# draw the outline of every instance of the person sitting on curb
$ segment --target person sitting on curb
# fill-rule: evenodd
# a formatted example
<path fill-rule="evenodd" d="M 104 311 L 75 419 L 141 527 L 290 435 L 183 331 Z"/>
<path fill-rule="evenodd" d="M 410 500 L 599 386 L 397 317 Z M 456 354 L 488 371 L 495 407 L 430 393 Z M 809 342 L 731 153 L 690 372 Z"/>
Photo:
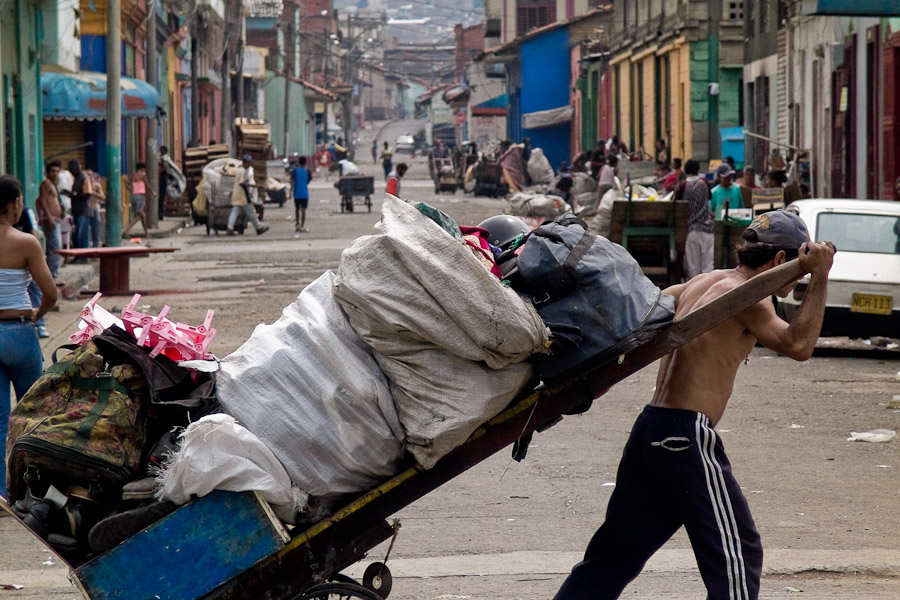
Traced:
<path fill-rule="evenodd" d="M 227 221 L 227 235 L 235 235 L 234 228 L 239 214 L 242 210 L 253 225 L 258 236 L 269 230 L 269 226 L 263 226 L 259 224 L 254 205 L 250 202 L 251 194 L 251 189 L 256 189 L 251 154 L 244 154 L 242 158 L 242 165 L 236 170 L 234 187 L 231 200 L 232 208 Z"/>

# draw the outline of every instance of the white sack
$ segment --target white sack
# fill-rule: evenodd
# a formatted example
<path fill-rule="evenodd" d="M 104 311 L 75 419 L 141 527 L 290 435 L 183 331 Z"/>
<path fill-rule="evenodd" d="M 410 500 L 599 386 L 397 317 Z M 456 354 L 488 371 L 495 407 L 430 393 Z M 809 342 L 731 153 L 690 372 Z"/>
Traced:
<path fill-rule="evenodd" d="M 527 164 L 527 170 L 533 184 L 549 183 L 554 177 L 554 171 L 548 160 L 544 154 L 541 148 L 533 148 Z"/>
<path fill-rule="evenodd" d="M 578 215 L 583 218 L 591 216 L 596 213 L 596 191 L 575 195 L 575 202 L 579 209 Z"/>
<path fill-rule="evenodd" d="M 592 231 L 604 237 L 608 238 L 610 234 L 612 214 L 614 203 L 618 197 L 618 189 L 612 188 L 606 192 L 600 201 L 596 214 L 591 220 L 589 224 Z"/>
<path fill-rule="evenodd" d="M 337 495 L 366 490 L 395 474 L 400 466 L 404 433 L 396 414 L 386 380 L 366 345 L 352 329 L 333 296 L 334 273 L 326 272 L 303 290 L 294 303 L 285 308 L 279 320 L 270 325 L 259 325 L 243 345 L 221 361 L 217 384 L 217 396 L 224 409 L 263 441 L 283 464 L 293 482 L 309 495 L 327 499 Z"/>
<path fill-rule="evenodd" d="M 531 378 L 531 365 L 523 362 L 534 353 L 544 351 L 548 333 L 537 312 L 484 268 L 462 241 L 453 237 L 415 208 L 391 196 L 386 196 L 378 234 L 358 238 L 343 252 L 334 292 L 353 327 L 374 350 L 376 359 L 390 381 L 397 412 L 406 433 L 407 448 L 424 467 L 430 467 L 444 454 L 464 441 L 480 424 L 500 412 Z"/>
<path fill-rule="evenodd" d="M 556 217 L 565 213 L 568 209 L 568 205 L 559 196 L 534 194 L 523 192 L 518 192 L 509 199 L 508 208 L 508 213 L 517 216 L 542 217 Z"/>
<path fill-rule="evenodd" d="M 573 194 L 577 195 L 590 192 L 593 192 L 597 190 L 597 181 L 586 172 L 576 172 L 572 174 L 574 181 L 574 185 L 572 191 Z"/>
<path fill-rule="evenodd" d="M 212 414 L 204 417 L 188 426 L 180 437 L 180 449 L 172 456 L 168 457 L 166 469 L 161 471 L 158 480 L 160 487 L 156 494 L 159 500 L 168 500 L 180 505 L 188 502 L 193 494 L 202 497 L 217 489 L 236 492 L 258 491 L 272 507 L 279 518 L 293 524 L 296 515 L 307 506 L 307 495 L 291 483 L 289 476 L 271 451 L 253 434 L 235 422 L 234 418 L 225 414 Z"/>

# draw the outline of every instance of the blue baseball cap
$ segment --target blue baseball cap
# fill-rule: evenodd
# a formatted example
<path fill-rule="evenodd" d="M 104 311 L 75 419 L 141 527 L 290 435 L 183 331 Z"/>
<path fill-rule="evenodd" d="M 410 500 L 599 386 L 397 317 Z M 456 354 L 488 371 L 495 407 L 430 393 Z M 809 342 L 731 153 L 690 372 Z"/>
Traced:
<path fill-rule="evenodd" d="M 252 156 L 249 154 L 245 154 L 242 156 L 242 160 L 245 162 L 252 162 Z"/>
<path fill-rule="evenodd" d="M 762 247 L 774 249 L 798 249 L 805 243 L 812 242 L 806 224 L 796 213 L 784 209 L 767 212 L 756 217 L 747 228 L 747 231 L 754 231 L 756 235 L 756 244 Z"/>

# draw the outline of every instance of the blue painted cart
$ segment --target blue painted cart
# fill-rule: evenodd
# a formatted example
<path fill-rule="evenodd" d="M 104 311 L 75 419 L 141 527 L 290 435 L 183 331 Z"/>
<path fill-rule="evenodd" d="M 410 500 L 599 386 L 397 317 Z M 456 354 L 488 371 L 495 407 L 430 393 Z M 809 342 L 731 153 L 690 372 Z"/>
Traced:
<path fill-rule="evenodd" d="M 665 326 L 636 333 L 606 352 L 560 376 L 560 382 L 542 386 L 515 401 L 503 412 L 483 425 L 465 442 L 428 470 L 414 464 L 319 522 L 287 532 L 261 498 L 252 493 L 217 492 L 187 504 L 106 553 L 75 569 L 70 576 L 88 600 L 126 599 L 131 600 L 241 600 L 249 598 L 312 600 L 335 598 L 374 600 L 386 599 L 391 587 L 390 571 L 382 563 L 371 564 L 360 584 L 340 575 L 341 571 L 364 558 L 377 544 L 396 535 L 399 525 L 385 519 L 424 495 L 526 435 L 553 425 L 558 419 L 604 394 L 611 386 L 800 277 L 800 263 L 796 260 L 758 275 L 722 297 Z"/>

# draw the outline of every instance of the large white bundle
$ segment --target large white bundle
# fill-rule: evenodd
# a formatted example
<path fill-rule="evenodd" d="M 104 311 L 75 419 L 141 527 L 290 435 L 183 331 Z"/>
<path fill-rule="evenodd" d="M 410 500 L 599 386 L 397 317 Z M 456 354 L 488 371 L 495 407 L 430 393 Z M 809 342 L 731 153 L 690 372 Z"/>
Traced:
<path fill-rule="evenodd" d="M 399 418 L 406 432 L 407 448 L 423 466 L 428 467 L 463 441 L 485 421 L 498 413 L 529 382 L 533 370 L 524 360 L 545 348 L 548 333 L 537 312 L 486 270 L 462 241 L 454 238 L 417 209 L 391 196 L 385 198 L 378 234 L 360 237 L 343 252 L 334 293 L 354 328 L 374 350 L 376 359 L 389 380 Z"/>
<path fill-rule="evenodd" d="M 614 188 L 606 192 L 600 201 L 596 214 L 591 220 L 589 224 L 591 229 L 598 234 L 604 237 L 608 238 L 610 234 L 612 213 L 615 200 L 618 198 L 618 190 Z"/>
<path fill-rule="evenodd" d="M 516 216 L 545 217 L 555 217 L 564 214 L 569 208 L 560 196 L 529 193 L 525 192 L 518 192 L 509 199 L 508 208 L 509 213 Z"/>
<path fill-rule="evenodd" d="M 526 167 L 533 184 L 548 183 L 554 178 L 554 171 L 548 160 L 544 154 L 541 148 L 533 148 Z"/>
<path fill-rule="evenodd" d="M 575 184 L 573 187 L 572 193 L 576 195 L 597 191 L 597 181 L 586 172 L 576 172 L 572 174 Z"/>
<path fill-rule="evenodd" d="M 310 495 L 324 498 L 365 490 L 397 472 L 402 454 L 403 431 L 394 408 L 387 382 L 367 346 L 352 329 L 333 296 L 334 273 L 327 272 L 305 288 L 294 303 L 285 308 L 279 320 L 270 325 L 258 325 L 248 340 L 233 353 L 222 360 L 217 381 L 217 396 L 224 409 L 266 444 L 284 466 L 294 484 Z"/>
<path fill-rule="evenodd" d="M 275 512 L 284 522 L 293 523 L 297 514 L 307 506 L 308 496 L 293 484 L 282 465 L 258 437 L 236 423 L 232 416 L 224 414 L 212 414 L 204 417 L 189 425 L 181 437 L 178 451 L 167 459 L 166 469 L 160 471 L 157 498 L 184 505 L 194 496 L 204 496 L 216 489 L 238 492 L 245 491 L 257 491 L 271 504 Z"/>

